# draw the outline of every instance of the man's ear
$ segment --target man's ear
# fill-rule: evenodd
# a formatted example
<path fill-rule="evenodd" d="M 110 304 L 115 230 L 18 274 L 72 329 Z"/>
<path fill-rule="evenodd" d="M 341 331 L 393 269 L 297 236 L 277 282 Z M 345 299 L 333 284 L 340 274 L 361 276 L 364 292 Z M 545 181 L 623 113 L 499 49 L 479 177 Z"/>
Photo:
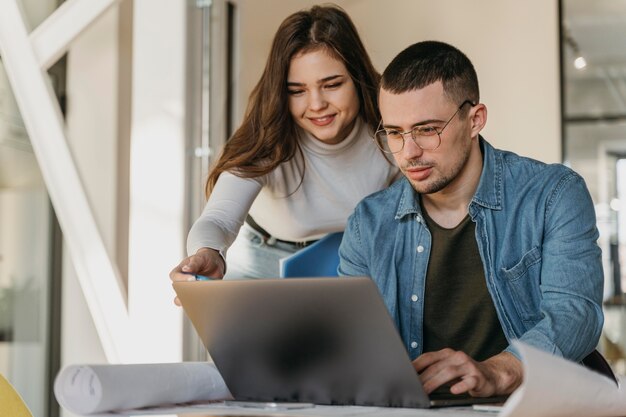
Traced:
<path fill-rule="evenodd" d="M 485 105 L 481 103 L 479 103 L 470 110 L 471 132 L 471 137 L 477 137 L 486 124 L 487 118 L 487 109 Z"/>

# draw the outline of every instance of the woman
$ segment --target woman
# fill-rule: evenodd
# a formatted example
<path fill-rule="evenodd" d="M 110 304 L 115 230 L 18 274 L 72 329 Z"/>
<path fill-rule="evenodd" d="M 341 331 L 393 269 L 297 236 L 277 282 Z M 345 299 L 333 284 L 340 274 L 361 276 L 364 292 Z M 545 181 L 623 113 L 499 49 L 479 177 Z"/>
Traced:
<path fill-rule="evenodd" d="M 190 231 L 187 244 L 189 255 L 169 274 L 173 280 L 186 280 L 192 274 L 222 278 L 226 270 L 225 254 L 228 249 L 228 272 L 231 277 L 266 277 L 279 276 L 279 259 L 289 255 L 328 233 L 344 230 L 347 218 L 360 199 L 389 185 L 398 175 L 398 169 L 379 152 L 371 139 L 379 120 L 376 96 L 379 78 L 348 15 L 337 6 L 314 6 L 309 10 L 295 13 L 284 20 L 276 33 L 267 63 L 261 78 L 251 94 L 243 123 L 226 144 L 207 181 L 206 190 L 208 201 L 203 212 Z"/>

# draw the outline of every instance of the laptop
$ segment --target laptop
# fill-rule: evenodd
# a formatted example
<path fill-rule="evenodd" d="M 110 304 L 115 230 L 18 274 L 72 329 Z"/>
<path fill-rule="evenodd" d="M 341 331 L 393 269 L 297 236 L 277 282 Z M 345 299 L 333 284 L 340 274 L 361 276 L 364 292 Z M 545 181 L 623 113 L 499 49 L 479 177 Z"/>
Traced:
<path fill-rule="evenodd" d="M 174 282 L 173 286 L 184 308 L 235 400 L 239 401 L 301 403 L 419 408 L 489 402 L 502 402 L 504 398 L 476 398 L 468 396 L 459 397 L 448 393 L 441 398 L 429 398 L 425 392 L 375 284 L 369 277 L 337 278 L 318 278 L 238 280 L 222 280 Z"/>

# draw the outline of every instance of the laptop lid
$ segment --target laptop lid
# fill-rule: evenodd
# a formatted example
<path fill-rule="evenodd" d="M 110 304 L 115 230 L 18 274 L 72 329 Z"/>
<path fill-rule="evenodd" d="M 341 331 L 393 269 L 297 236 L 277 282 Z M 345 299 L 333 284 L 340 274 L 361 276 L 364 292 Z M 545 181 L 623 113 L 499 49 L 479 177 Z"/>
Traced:
<path fill-rule="evenodd" d="M 429 401 L 373 280 L 365 277 L 348 278 L 313 278 L 174 282 L 173 286 L 186 312 L 235 399 L 245 401 L 284 402 L 307 402 L 319 404 L 409 407 L 415 408 L 428 407 Z"/>

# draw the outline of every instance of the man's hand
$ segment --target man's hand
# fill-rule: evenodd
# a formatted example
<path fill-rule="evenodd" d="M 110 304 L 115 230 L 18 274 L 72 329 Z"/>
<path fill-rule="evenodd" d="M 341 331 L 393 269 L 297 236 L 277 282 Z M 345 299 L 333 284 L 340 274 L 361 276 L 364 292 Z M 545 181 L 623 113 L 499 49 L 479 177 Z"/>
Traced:
<path fill-rule="evenodd" d="M 521 362 L 515 356 L 508 352 L 503 352 L 482 362 L 477 362 L 463 352 L 449 349 L 442 350 L 423 354 L 413 361 L 413 365 L 418 372 L 426 393 L 429 394 L 437 388 L 447 383 L 451 383 L 450 392 L 454 394 L 468 393 L 475 397 L 486 397 L 496 395 L 510 394 L 521 384 L 523 375 Z"/>
<path fill-rule="evenodd" d="M 213 249 L 207 248 L 201 248 L 195 254 L 184 259 L 170 272 L 169 276 L 172 281 L 185 281 L 194 280 L 196 275 L 203 275 L 208 277 L 220 279 L 223 278 L 225 270 L 225 264 L 223 259 L 219 252 Z M 180 307 L 180 302 L 177 296 L 173 302 Z"/>

